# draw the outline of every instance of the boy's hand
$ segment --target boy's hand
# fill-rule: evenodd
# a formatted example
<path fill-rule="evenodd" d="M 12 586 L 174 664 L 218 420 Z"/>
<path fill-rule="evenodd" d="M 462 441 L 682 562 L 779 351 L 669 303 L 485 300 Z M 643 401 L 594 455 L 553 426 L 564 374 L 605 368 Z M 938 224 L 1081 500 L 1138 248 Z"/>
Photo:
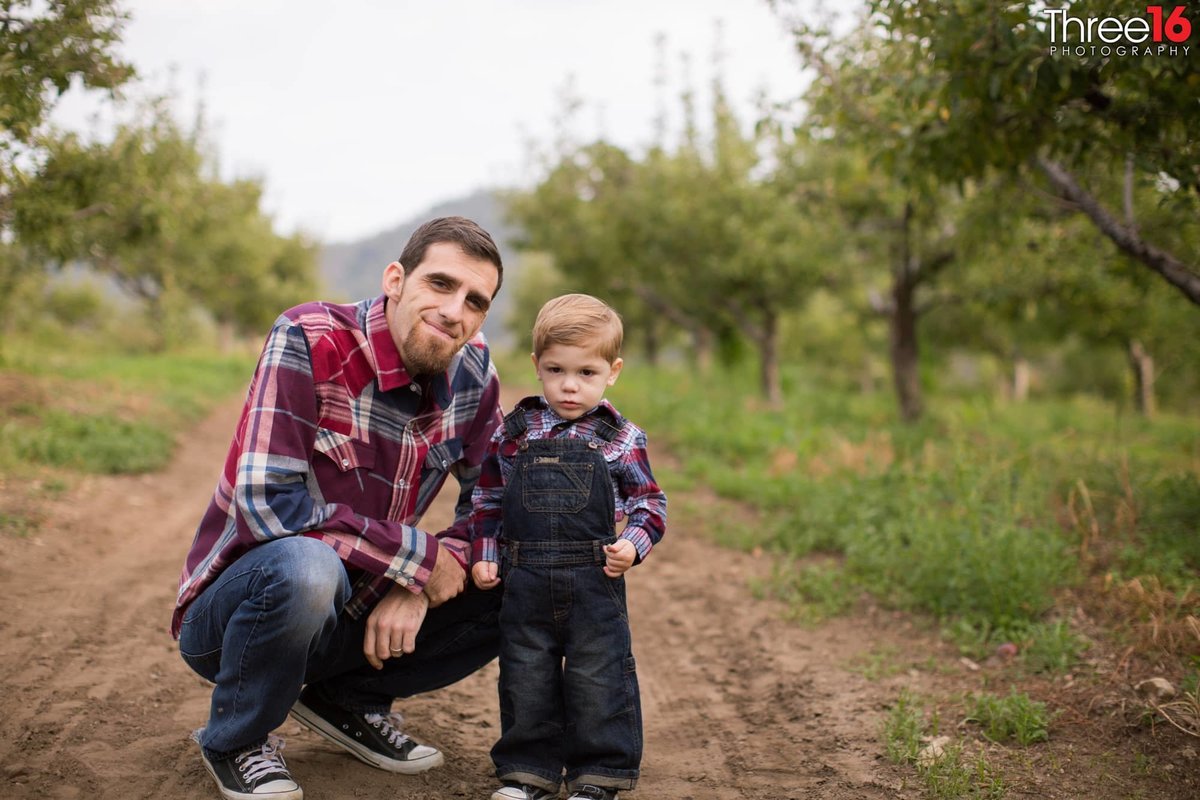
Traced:
<path fill-rule="evenodd" d="M 618 578 L 633 565 L 638 553 L 632 542 L 626 539 L 619 539 L 611 545 L 605 546 L 606 562 L 603 572 L 610 578 Z"/>
<path fill-rule="evenodd" d="M 484 561 L 480 561 L 472 565 L 471 572 L 472 578 L 475 584 L 479 589 L 484 590 L 492 589 L 500 583 L 498 575 L 498 565 L 496 562 Z"/>

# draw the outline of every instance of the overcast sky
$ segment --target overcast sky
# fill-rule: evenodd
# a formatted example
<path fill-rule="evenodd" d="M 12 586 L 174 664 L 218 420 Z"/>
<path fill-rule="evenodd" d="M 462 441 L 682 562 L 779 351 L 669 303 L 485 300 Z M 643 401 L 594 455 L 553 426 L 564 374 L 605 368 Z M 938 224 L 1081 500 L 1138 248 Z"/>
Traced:
<path fill-rule="evenodd" d="M 173 90 L 180 119 L 190 120 L 201 97 L 224 176 L 261 176 L 267 188 L 266 204 L 282 233 L 300 229 L 326 241 L 341 241 L 378 232 L 444 201 L 480 188 L 519 184 L 530 179 L 528 142 L 549 143 L 568 77 L 586 106 L 577 119 L 575 132 L 590 139 L 600 134 L 630 148 L 647 144 L 663 93 L 655 88 L 657 33 L 666 36 L 666 111 L 678 117 L 682 52 L 692 55 L 692 83 L 704 100 L 712 73 L 716 21 L 722 24 L 723 71 L 727 91 L 748 122 L 760 90 L 776 101 L 795 97 L 803 81 L 786 33 L 765 0 L 222 0 L 125 0 L 132 16 L 120 50 L 155 91 Z M 79 128 L 89 113 L 87 101 L 68 99 L 55 117 L 60 124 Z"/>

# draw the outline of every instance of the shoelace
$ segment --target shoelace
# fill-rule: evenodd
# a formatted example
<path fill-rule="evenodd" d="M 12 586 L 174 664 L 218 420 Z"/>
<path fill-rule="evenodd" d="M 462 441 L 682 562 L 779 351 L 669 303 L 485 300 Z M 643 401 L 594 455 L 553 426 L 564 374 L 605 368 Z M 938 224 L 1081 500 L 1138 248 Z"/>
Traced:
<path fill-rule="evenodd" d="M 368 723 L 375 727 L 379 728 L 391 746 L 399 749 L 405 742 L 409 741 L 409 737 L 403 733 L 401 729 L 404 723 L 403 716 L 397 712 L 390 712 L 386 714 L 366 714 L 365 718 Z"/>
<path fill-rule="evenodd" d="M 235 757 L 235 763 L 242 765 L 240 769 L 243 773 L 247 781 L 252 783 L 268 774 L 275 772 L 282 772 L 287 775 L 287 768 L 281 753 L 284 747 L 284 742 L 279 736 L 269 735 L 266 743 L 257 751 L 249 751 Z"/>

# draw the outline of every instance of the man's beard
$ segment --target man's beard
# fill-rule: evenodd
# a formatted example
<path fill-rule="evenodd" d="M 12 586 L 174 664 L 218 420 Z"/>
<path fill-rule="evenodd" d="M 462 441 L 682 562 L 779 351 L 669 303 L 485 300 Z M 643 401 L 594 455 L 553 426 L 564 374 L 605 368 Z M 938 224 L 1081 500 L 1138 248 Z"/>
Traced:
<path fill-rule="evenodd" d="M 406 369 L 412 375 L 434 375 L 444 373 L 447 369 L 460 348 L 457 344 L 440 340 L 432 334 L 419 332 L 420 326 L 419 321 L 406 338 L 400 353 Z"/>

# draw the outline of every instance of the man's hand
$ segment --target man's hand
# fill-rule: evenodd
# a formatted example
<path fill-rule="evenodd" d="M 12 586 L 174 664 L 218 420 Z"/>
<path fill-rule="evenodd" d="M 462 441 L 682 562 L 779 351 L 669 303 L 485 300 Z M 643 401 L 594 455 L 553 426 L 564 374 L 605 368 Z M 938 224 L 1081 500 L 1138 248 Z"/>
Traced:
<path fill-rule="evenodd" d="M 430 607 L 435 607 L 455 597 L 465 589 L 467 576 L 465 571 L 461 565 L 443 545 L 439 543 L 436 561 L 430 577 L 426 583 L 423 592 L 428 599 Z"/>
<path fill-rule="evenodd" d="M 396 584 L 376 605 L 368 617 L 363 645 L 364 653 L 368 662 L 376 669 L 381 669 L 385 660 L 415 651 L 415 640 L 430 605 L 428 598 L 423 594 L 415 594 Z"/>
<path fill-rule="evenodd" d="M 496 562 L 484 561 L 480 561 L 472 565 L 471 572 L 472 578 L 476 586 L 482 590 L 490 590 L 499 584 L 498 569 L 498 565 Z"/>
<path fill-rule="evenodd" d="M 606 562 L 603 572 L 610 578 L 617 578 L 632 567 L 636 559 L 637 551 L 633 543 L 627 539 L 619 539 L 612 544 L 605 546 Z"/>

